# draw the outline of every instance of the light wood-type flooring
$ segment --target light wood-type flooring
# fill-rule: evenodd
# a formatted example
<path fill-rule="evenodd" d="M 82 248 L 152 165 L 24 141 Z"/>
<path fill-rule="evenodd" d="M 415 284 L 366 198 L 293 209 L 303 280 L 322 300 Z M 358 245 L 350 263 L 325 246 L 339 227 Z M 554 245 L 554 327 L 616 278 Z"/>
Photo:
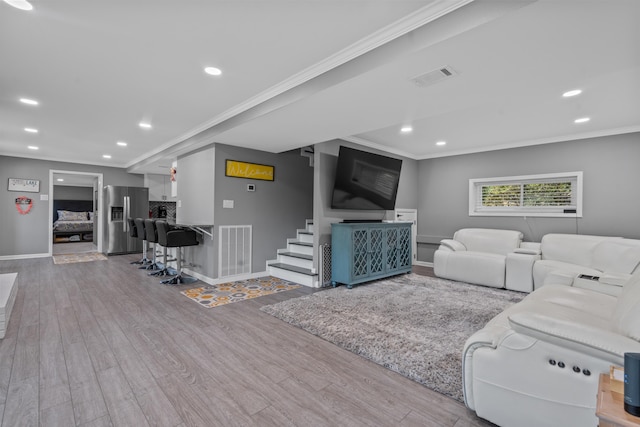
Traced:
<path fill-rule="evenodd" d="M 111 256 L 107 261 L 54 265 L 51 258 L 0 261 L 0 273 L 18 272 L 18 293 L 6 336 L 0 343 L 0 414 L 3 426 L 296 426 L 489 426 L 460 403 L 259 311 L 260 306 L 311 293 L 317 290 L 304 288 L 206 310 L 178 292 L 195 285 L 166 286 L 129 263 L 140 256 Z"/>

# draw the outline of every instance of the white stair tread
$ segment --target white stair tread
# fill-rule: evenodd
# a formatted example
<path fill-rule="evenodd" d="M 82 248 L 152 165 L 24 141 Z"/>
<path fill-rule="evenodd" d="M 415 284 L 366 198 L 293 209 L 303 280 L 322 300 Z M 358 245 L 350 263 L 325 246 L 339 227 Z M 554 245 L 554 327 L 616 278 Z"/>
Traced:
<path fill-rule="evenodd" d="M 296 245 L 304 246 L 313 247 L 313 243 L 308 242 L 304 242 L 296 240 L 294 241 L 290 241 L 289 244 Z"/>
<path fill-rule="evenodd" d="M 318 274 L 314 273 L 309 269 L 288 264 L 282 263 L 272 263 L 274 264 L 269 264 L 269 267 L 273 267 L 282 269 L 292 271 L 299 273 L 304 274 L 311 276 L 314 276 Z"/>
<path fill-rule="evenodd" d="M 287 252 L 279 252 L 278 255 L 286 256 L 304 259 L 307 260 L 313 260 L 313 256 L 311 255 L 295 252 L 285 251 Z"/>

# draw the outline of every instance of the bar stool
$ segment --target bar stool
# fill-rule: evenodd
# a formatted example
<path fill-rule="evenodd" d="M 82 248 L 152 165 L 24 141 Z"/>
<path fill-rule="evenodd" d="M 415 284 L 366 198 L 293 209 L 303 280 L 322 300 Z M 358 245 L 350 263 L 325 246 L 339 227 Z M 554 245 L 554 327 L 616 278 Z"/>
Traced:
<path fill-rule="evenodd" d="M 146 270 L 161 270 L 156 261 L 156 244 L 158 241 L 158 235 L 156 227 L 156 220 L 152 219 L 145 219 L 144 222 L 145 234 L 147 242 L 152 244 L 151 247 L 153 255 L 152 260 L 150 264 L 146 266 Z"/>
<path fill-rule="evenodd" d="M 158 235 L 158 244 L 163 247 L 163 268 L 150 274 L 154 276 L 174 276 L 178 274 L 176 270 L 168 266 L 169 261 L 167 257 L 167 233 L 171 228 L 167 222 L 163 220 L 157 220 L 156 223 L 156 228 Z M 170 261 L 174 261 L 177 259 L 173 259 Z"/>
<path fill-rule="evenodd" d="M 186 277 L 182 275 L 182 269 L 181 265 L 182 255 L 181 251 L 182 247 L 198 245 L 197 235 L 195 231 L 188 229 L 170 227 L 166 221 L 157 221 L 156 227 L 160 230 L 158 231 L 159 238 L 162 234 L 162 240 L 160 240 L 160 244 L 166 248 L 171 247 L 177 248 L 176 254 L 177 268 L 177 275 L 174 277 L 160 282 L 164 284 L 171 284 L 192 283 L 198 280 L 192 277 Z"/>
<path fill-rule="evenodd" d="M 139 268 L 143 269 L 147 267 L 145 266 L 151 263 L 151 262 L 147 257 L 148 246 L 147 243 L 144 222 L 143 218 L 135 218 L 134 222 L 136 226 L 137 238 L 142 240 L 143 245 L 142 252 L 142 256 L 143 256 L 141 261 L 142 267 Z"/>
<path fill-rule="evenodd" d="M 132 218 L 127 218 L 127 220 L 129 228 L 129 236 L 132 238 L 138 238 L 137 232 L 137 228 L 135 222 Z M 143 264 L 142 260 L 138 261 L 133 261 L 129 264 Z"/>

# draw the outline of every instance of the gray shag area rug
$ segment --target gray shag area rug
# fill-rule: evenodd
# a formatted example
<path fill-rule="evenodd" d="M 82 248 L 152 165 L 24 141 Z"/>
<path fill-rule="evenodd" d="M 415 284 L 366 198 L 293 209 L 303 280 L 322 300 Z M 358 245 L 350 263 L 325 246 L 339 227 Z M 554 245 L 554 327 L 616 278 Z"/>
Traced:
<path fill-rule="evenodd" d="M 261 310 L 278 318 L 420 383 L 425 386 L 462 402 L 462 352 L 465 340 L 508 306 L 521 300 L 526 294 L 413 274 L 408 274 L 356 286 L 350 290 L 343 286 L 318 292 L 310 295 L 262 307 Z"/>

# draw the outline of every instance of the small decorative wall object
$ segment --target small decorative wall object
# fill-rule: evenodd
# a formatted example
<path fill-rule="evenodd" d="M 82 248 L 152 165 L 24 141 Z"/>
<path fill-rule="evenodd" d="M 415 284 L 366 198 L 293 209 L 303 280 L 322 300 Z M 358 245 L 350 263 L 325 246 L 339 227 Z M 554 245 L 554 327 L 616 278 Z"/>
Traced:
<path fill-rule="evenodd" d="M 33 200 L 25 196 L 21 196 L 15 199 L 15 204 L 16 208 L 21 215 L 24 215 L 29 213 L 33 206 Z"/>
<path fill-rule="evenodd" d="M 171 167 L 170 172 L 170 181 L 174 182 L 176 181 L 176 177 L 177 171 L 176 167 Z"/>
<path fill-rule="evenodd" d="M 38 193 L 40 189 L 40 180 L 30 179 L 8 178 L 8 191 L 25 192 L 34 192 Z"/>
<path fill-rule="evenodd" d="M 254 179 L 259 180 L 274 181 L 274 166 L 243 162 L 232 160 L 226 160 L 226 164 L 225 175 L 231 177 Z"/>

